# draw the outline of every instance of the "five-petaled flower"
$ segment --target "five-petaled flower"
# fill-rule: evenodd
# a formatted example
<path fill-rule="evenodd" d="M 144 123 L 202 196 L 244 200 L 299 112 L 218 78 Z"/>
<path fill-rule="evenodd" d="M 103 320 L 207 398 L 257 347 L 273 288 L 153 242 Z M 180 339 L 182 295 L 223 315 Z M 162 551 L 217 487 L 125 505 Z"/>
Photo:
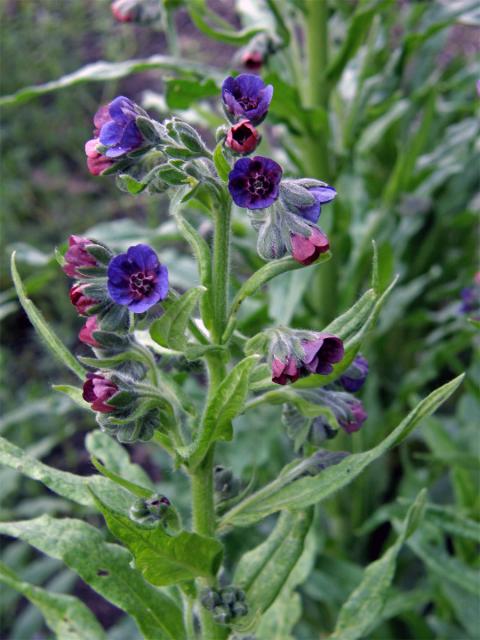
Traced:
<path fill-rule="evenodd" d="M 245 119 L 231 126 L 227 134 L 225 142 L 226 146 L 236 153 L 243 154 L 248 154 L 254 151 L 260 142 L 260 135 L 257 130 L 248 120 Z"/>
<path fill-rule="evenodd" d="M 119 305 L 126 305 L 133 313 L 143 313 L 168 295 L 168 272 L 167 267 L 159 262 L 157 255 L 149 245 L 141 244 L 130 247 L 126 252 L 113 258 L 108 265 L 108 291 L 112 300 Z"/>
<path fill-rule="evenodd" d="M 116 410 L 115 408 L 107 403 L 110 398 L 117 393 L 118 389 L 117 385 L 101 373 L 94 373 L 88 372 L 86 378 L 87 378 L 83 386 L 83 399 L 90 403 L 93 410 L 102 413 L 109 413 Z"/>
<path fill-rule="evenodd" d="M 265 85 L 261 78 L 252 74 L 241 74 L 235 78 L 231 77 L 227 77 L 222 84 L 222 98 L 225 110 L 227 115 L 231 121 L 243 119 L 248 119 L 252 124 L 257 125 L 263 121 L 267 114 L 273 94 L 273 85 Z"/>
<path fill-rule="evenodd" d="M 308 237 L 298 234 L 292 234 L 291 238 L 292 252 L 292 257 L 298 262 L 306 266 L 311 264 L 316 261 L 321 254 L 327 252 L 329 249 L 329 241 L 326 235 L 321 230 L 316 227 L 311 227 L 311 233 Z"/>
<path fill-rule="evenodd" d="M 93 335 L 93 332 L 100 331 L 100 327 L 97 320 L 97 318 L 95 315 L 88 318 L 80 331 L 78 335 L 79 340 L 85 344 L 94 347 L 99 347 L 100 345 Z"/>
<path fill-rule="evenodd" d="M 357 392 L 364 384 L 368 374 L 369 368 L 367 359 L 361 355 L 357 355 L 351 364 L 339 379 L 340 385 L 348 392 Z"/>
<path fill-rule="evenodd" d="M 228 188 L 234 201 L 238 206 L 250 209 L 255 209 L 266 208 L 273 204 L 278 197 L 279 193 L 279 187 L 282 175 L 282 169 L 278 163 L 271 159 L 260 156 L 256 156 L 252 158 L 242 158 L 237 160 L 232 170 L 229 174 Z"/>
<path fill-rule="evenodd" d="M 75 307 L 79 315 L 86 316 L 92 308 L 100 302 L 85 293 L 85 289 L 87 285 L 78 283 L 76 283 L 71 287 L 70 292 L 70 299 L 72 303 Z"/>
<path fill-rule="evenodd" d="M 136 123 L 136 118 L 140 115 L 144 115 L 143 110 L 131 100 L 123 96 L 118 96 L 109 104 L 101 107 L 95 115 L 94 120 L 95 129 L 94 134 L 99 144 L 97 151 L 111 159 L 116 159 L 140 148 L 144 145 L 145 141 Z"/>
<path fill-rule="evenodd" d="M 84 267 L 91 267 L 97 265 L 96 259 L 87 251 L 87 247 L 93 243 L 90 239 L 74 235 L 69 236 L 69 246 L 64 255 L 65 262 L 62 268 L 66 275 L 73 278 L 82 276 L 81 275 L 78 270 Z"/>

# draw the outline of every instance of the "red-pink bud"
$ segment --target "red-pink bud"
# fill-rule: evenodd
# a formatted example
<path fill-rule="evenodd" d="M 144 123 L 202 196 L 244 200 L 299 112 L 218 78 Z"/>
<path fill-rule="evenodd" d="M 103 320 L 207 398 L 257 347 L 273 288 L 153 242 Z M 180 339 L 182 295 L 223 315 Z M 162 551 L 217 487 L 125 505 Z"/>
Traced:
<path fill-rule="evenodd" d="M 101 346 L 98 342 L 93 336 L 93 333 L 100 330 L 100 326 L 98 324 L 96 316 L 92 316 L 87 319 L 85 324 L 80 331 L 78 335 L 80 341 L 90 346 L 95 347 L 99 347 Z"/>
<path fill-rule="evenodd" d="M 260 51 L 254 51 L 245 51 L 242 56 L 241 61 L 244 67 L 249 70 L 255 71 L 259 70 L 262 66 L 264 61 L 264 57 Z"/>
<path fill-rule="evenodd" d="M 90 403 L 93 410 L 103 413 L 108 413 L 114 411 L 115 408 L 105 403 L 118 391 L 118 387 L 113 382 L 103 375 L 98 373 L 87 373 L 87 378 L 83 386 L 83 399 Z"/>
<path fill-rule="evenodd" d="M 295 358 L 291 356 L 287 356 L 284 363 L 276 357 L 273 358 L 272 363 L 272 381 L 278 384 L 284 385 L 290 382 L 294 382 L 298 379 L 300 375 Z"/>
<path fill-rule="evenodd" d="M 98 304 L 98 301 L 90 297 L 84 293 L 84 290 L 86 285 L 77 283 L 71 287 L 70 292 L 70 299 L 72 303 L 75 307 L 79 315 L 85 316 L 88 315 L 88 311 L 95 305 Z"/>
<path fill-rule="evenodd" d="M 73 278 L 76 277 L 80 277 L 81 275 L 78 271 L 79 268 L 98 265 L 94 257 L 87 252 L 86 247 L 93 242 L 87 238 L 71 235 L 69 238 L 69 247 L 64 255 L 65 263 L 62 268 L 66 275 Z"/>
<path fill-rule="evenodd" d="M 124 0 L 115 0 L 111 5 L 111 11 L 116 20 L 120 22 L 125 23 L 133 22 L 135 19 L 135 8 L 126 8 L 126 4 Z"/>
<path fill-rule="evenodd" d="M 85 145 L 85 151 L 87 158 L 87 165 L 89 172 L 93 175 L 101 175 L 106 170 L 112 166 L 113 160 L 106 157 L 97 151 L 97 147 L 99 143 L 98 137 L 88 141 Z"/>
<path fill-rule="evenodd" d="M 225 142 L 226 146 L 236 153 L 243 154 L 248 154 L 254 151 L 260 142 L 260 135 L 256 128 L 245 118 L 235 125 L 231 126 L 227 134 Z"/>
<path fill-rule="evenodd" d="M 321 232 L 318 228 L 312 227 L 311 235 L 307 237 L 297 234 L 292 234 L 291 238 L 292 250 L 292 257 L 300 263 L 306 266 L 311 264 L 317 260 L 320 255 L 329 250 L 329 242 L 327 236 Z"/>

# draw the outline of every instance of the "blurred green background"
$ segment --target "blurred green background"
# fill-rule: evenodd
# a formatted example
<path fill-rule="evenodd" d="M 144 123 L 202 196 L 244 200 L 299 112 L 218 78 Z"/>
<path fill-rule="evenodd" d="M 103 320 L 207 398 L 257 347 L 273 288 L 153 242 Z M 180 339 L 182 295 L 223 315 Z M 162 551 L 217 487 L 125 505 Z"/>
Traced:
<path fill-rule="evenodd" d="M 423 486 L 429 487 L 431 500 L 466 517 L 478 519 L 479 373 L 473 358 L 474 329 L 460 309 L 462 288 L 472 286 L 478 255 L 478 96 L 475 90 L 480 31 L 474 20 L 465 20 L 454 2 L 379 3 L 369 67 L 362 46 L 333 91 L 330 106 L 336 125 L 331 138 L 331 181 L 340 193 L 332 213 L 324 213 L 335 256 L 328 306 L 333 315 L 344 310 L 367 287 L 371 236 L 379 243 L 383 279 L 399 273 L 401 277 L 366 351 L 372 369 L 363 398 L 370 416 L 363 432 L 334 444 L 338 448 L 361 450 L 379 441 L 427 391 L 462 371 L 469 371 L 463 390 L 440 415 L 426 421 L 421 433 L 374 467 L 328 505 L 318 517 L 319 558 L 301 594 L 305 613 L 294 634 L 306 640 L 332 629 L 338 608 L 358 581 L 362 567 L 378 557 L 392 534 L 391 516 L 405 510 L 395 497 L 411 498 Z M 83 146 L 91 134 L 93 112 L 116 95 L 123 94 L 143 104 L 157 117 L 168 111 L 162 98 L 166 72 L 151 69 L 119 80 L 85 83 L 2 108 L 2 191 L 1 314 L 3 383 L 0 390 L 3 409 L 0 434 L 55 467 L 87 474 L 94 472 L 84 445 L 85 432 L 95 427 L 93 417 L 75 411 L 68 399 L 55 395 L 49 387 L 68 378 L 42 347 L 14 295 L 8 269 L 9 255 L 14 248 L 29 293 L 63 341 L 77 354 L 83 350 L 76 337 L 81 324 L 68 299 L 69 284 L 53 258 L 53 248 L 93 227 L 95 238 L 115 241 L 119 247 L 143 238 L 160 247 L 169 243 L 176 285 L 186 287 L 196 275 L 193 261 L 170 228 L 166 203 L 160 196 L 122 194 L 111 179 L 94 178 L 87 173 Z M 115 23 L 106 0 L 4 0 L 1 6 L 1 95 L 11 94 L 25 86 L 45 83 L 100 59 L 115 62 L 167 52 L 167 43 L 160 29 Z M 406 551 L 402 558 L 397 592 L 375 638 L 476 638 L 478 602 L 472 592 L 462 588 L 462 573 L 476 563 L 474 542 L 439 528 L 427 536 L 430 565 L 420 552 Z M 26 579 L 54 590 L 77 593 L 91 606 L 113 639 L 137 637 L 133 625 L 56 561 L 39 555 L 21 542 L 4 544 L 4 561 Z M 270 409 L 260 415 L 254 427 L 241 417 L 235 446 L 221 448 L 222 462 L 247 479 L 253 465 L 260 467 L 260 481 L 272 477 L 291 455 L 291 443 L 270 426 L 279 423 L 278 411 Z M 291 277 L 272 285 L 270 293 L 254 300 L 244 316 L 242 329 L 249 333 L 269 320 L 319 328 L 316 319 L 325 281 Z M 300 108 L 282 73 L 285 51 L 273 57 L 265 69 L 278 91 L 265 146 L 280 147 L 291 174 L 309 173 L 308 161 L 301 154 L 301 143 L 284 105 Z M 78 515 L 79 510 L 11 469 L 0 470 L 1 518 L 26 518 L 45 513 Z M 233 69 L 234 46 L 210 39 L 193 25 L 185 8 L 180 8 L 175 17 L 183 58 L 219 68 L 221 74 Z M 0 599 L 4 633 L 9 640 L 49 637 L 38 611 L 5 587 Z M 130 453 L 173 498 L 186 505 L 186 483 L 177 477 L 173 484 L 164 458 L 150 445 L 131 446 Z M 262 1 L 220 0 L 209 5 L 235 27 L 256 21 Z M 240 217 L 235 225 L 234 258 L 238 273 L 247 274 L 258 261 L 249 227 Z M 332 3 L 331 38 L 334 48 L 341 42 L 357 2 Z M 246 537 L 243 532 L 229 541 L 230 557 L 260 541 L 266 530 L 259 528 Z M 221 120 L 204 106 L 189 109 L 191 120 L 211 127 Z M 374 215 L 385 202 L 385 185 L 398 174 L 396 189 L 390 189 L 387 218 Z M 456 579 L 449 581 L 441 570 L 443 564 Z M 100 517 L 79 513 L 100 526 Z M 201 393 L 198 383 L 190 382 L 191 393 Z"/>

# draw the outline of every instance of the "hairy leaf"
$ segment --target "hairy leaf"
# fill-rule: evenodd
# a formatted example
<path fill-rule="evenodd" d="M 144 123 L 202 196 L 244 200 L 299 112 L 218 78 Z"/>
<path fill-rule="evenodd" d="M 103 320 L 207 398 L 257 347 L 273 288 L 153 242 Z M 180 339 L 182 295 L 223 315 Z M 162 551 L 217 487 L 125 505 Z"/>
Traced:
<path fill-rule="evenodd" d="M 187 340 L 185 334 L 188 323 L 195 307 L 199 299 L 205 291 L 205 287 L 199 286 L 188 291 L 170 305 L 165 311 L 162 316 L 153 323 L 150 329 L 150 334 L 153 340 L 164 347 L 180 351 L 185 349 Z"/>

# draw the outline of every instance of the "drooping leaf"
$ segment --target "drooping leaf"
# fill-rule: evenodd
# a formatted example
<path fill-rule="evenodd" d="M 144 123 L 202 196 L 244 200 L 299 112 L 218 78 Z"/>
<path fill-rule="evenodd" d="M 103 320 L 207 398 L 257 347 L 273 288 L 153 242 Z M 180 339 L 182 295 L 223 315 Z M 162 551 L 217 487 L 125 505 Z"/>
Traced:
<path fill-rule="evenodd" d="M 396 561 L 401 548 L 407 538 L 414 532 L 422 518 L 427 494 L 425 489 L 419 493 L 414 503 L 410 508 L 402 525 L 401 532 L 396 541 L 381 558 L 373 562 L 366 568 L 361 582 L 342 607 L 339 614 L 334 632 L 331 637 L 332 640 L 357 640 L 365 636 L 370 627 L 375 624 L 385 604 L 394 575 L 396 567 Z"/>
<path fill-rule="evenodd" d="M 223 152 L 223 145 L 220 141 L 215 148 L 213 155 L 213 159 L 217 172 L 219 176 L 224 182 L 228 182 L 228 177 L 231 170 L 230 164 L 227 161 Z"/>
<path fill-rule="evenodd" d="M 165 97 L 167 106 L 171 109 L 187 109 L 196 102 L 202 99 L 218 95 L 219 91 L 218 83 L 209 77 L 204 80 L 185 78 L 169 78 L 165 80 Z"/>
<path fill-rule="evenodd" d="M 82 380 L 85 378 L 86 371 L 77 360 L 54 333 L 51 329 L 41 313 L 27 296 L 15 262 L 15 253 L 12 253 L 11 260 L 11 271 L 14 284 L 20 302 L 25 312 L 38 334 L 52 354 L 56 358 L 64 365 L 70 369 L 73 373 Z"/>
<path fill-rule="evenodd" d="M 185 640 L 186 636 L 180 609 L 174 600 L 144 580 L 139 572 L 130 567 L 131 555 L 126 549 L 115 544 L 106 543 L 101 532 L 80 520 L 70 519 L 57 519 L 44 515 L 39 518 L 15 522 L 0 522 L 0 532 L 27 542 L 42 552 L 54 558 L 60 559 L 96 591 L 112 603 L 133 617 L 144 636 L 149 640 Z"/>
<path fill-rule="evenodd" d="M 423 418 L 433 413 L 460 385 L 465 376 L 461 375 L 434 391 L 417 405 L 399 425 L 377 446 L 365 452 L 349 456 L 338 464 L 324 470 L 318 476 L 301 478 L 286 485 L 277 482 L 278 489 L 275 488 L 275 481 L 260 490 L 243 501 L 224 515 L 220 523 L 221 528 L 233 525 L 246 526 L 282 509 L 303 509 L 328 497 L 351 482 L 371 463 L 407 437 Z"/>
<path fill-rule="evenodd" d="M 211 443 L 217 440 L 231 440 L 233 436 L 232 421 L 242 410 L 248 391 L 248 383 L 251 369 L 258 360 L 258 356 L 254 355 L 243 359 L 232 369 L 220 385 L 206 407 L 202 423 L 197 436 L 192 444 L 179 452 L 184 457 L 188 457 L 191 465 L 195 466 L 202 461 Z"/>
<path fill-rule="evenodd" d="M 150 329 L 150 335 L 154 341 L 164 347 L 173 349 L 179 351 L 183 351 L 186 346 L 187 339 L 185 335 L 186 329 L 192 313 L 199 299 L 205 291 L 205 287 L 199 286 L 188 291 L 170 305 L 159 319 L 155 320 Z"/>
<path fill-rule="evenodd" d="M 101 501 L 97 497 L 96 502 L 103 514 L 109 529 L 131 552 L 135 559 L 135 566 L 149 582 L 157 586 L 164 586 L 194 579 L 200 576 L 210 578 L 216 575 L 222 559 L 223 549 L 221 543 L 217 540 L 184 530 L 174 536 L 169 536 L 161 525 L 155 528 L 147 528 L 139 525 L 127 517 L 110 509 Z"/>
<path fill-rule="evenodd" d="M 0 562 L 0 582 L 19 592 L 41 611 L 47 624 L 57 637 L 63 640 L 106 640 L 106 634 L 90 609 L 74 596 L 57 593 L 52 593 L 44 589 L 21 580 L 14 572 Z"/>
<path fill-rule="evenodd" d="M 0 97 L 0 105 L 12 105 L 27 102 L 35 97 L 88 82 L 103 82 L 122 78 L 132 74 L 155 69 L 192 73 L 203 79 L 207 77 L 215 79 L 220 84 L 224 76 L 213 68 L 197 62 L 161 55 L 154 55 L 147 58 L 120 62 L 111 62 L 99 61 L 85 66 L 56 80 L 40 85 L 25 87 L 10 95 Z"/>
<path fill-rule="evenodd" d="M 128 494 L 108 479 L 98 475 L 86 476 L 81 476 L 53 468 L 38 460 L 4 438 L 0 438 L 0 463 L 12 468 L 35 480 L 40 481 L 52 491 L 61 496 L 85 506 L 94 506 L 94 502 L 88 488 L 93 489 L 107 501 L 109 505 L 115 505 L 119 510 L 127 511 L 131 503 L 131 499 Z"/>

